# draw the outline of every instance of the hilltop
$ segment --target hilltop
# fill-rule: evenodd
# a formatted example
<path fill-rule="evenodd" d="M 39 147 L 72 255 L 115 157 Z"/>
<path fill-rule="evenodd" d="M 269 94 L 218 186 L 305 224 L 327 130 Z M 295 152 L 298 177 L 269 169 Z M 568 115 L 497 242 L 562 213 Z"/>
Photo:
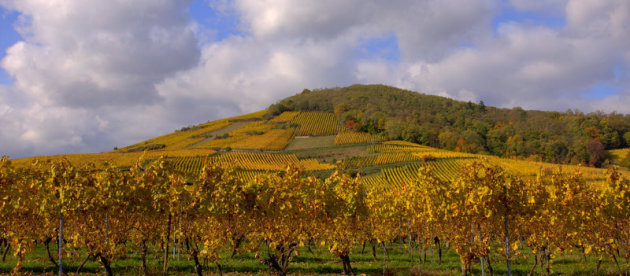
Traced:
<path fill-rule="evenodd" d="M 373 134 L 381 134 L 393 140 L 399 139 L 438 148 L 474 153 L 489 154 L 501 157 L 518 157 L 533 160 L 557 163 L 586 164 L 599 166 L 608 159 L 602 151 L 606 150 L 627 147 L 630 143 L 630 116 L 616 113 L 607 114 L 599 112 L 585 114 L 576 110 L 569 110 L 565 112 L 549 112 L 523 109 L 519 107 L 509 109 L 486 106 L 482 101 L 478 103 L 464 102 L 442 97 L 423 94 L 382 85 L 354 85 L 344 88 L 324 89 L 315 91 L 305 90 L 300 94 L 284 99 L 273 105 L 269 109 L 272 114 L 278 114 L 285 111 L 310 111 L 331 112 L 348 128 Z"/>

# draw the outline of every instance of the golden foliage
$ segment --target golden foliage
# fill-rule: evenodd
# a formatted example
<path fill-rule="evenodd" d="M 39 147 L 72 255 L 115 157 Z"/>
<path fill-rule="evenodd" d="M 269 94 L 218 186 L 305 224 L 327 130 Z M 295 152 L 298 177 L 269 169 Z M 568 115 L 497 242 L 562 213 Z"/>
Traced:
<path fill-rule="evenodd" d="M 322 112 L 302 112 L 294 118 L 291 122 L 294 123 L 299 124 L 300 126 L 297 131 L 296 136 L 314 136 L 336 134 L 341 130 L 341 126 L 334 114 L 330 113 Z"/>
<path fill-rule="evenodd" d="M 380 136 L 373 135 L 368 133 L 352 131 L 343 131 L 336 135 L 334 145 L 356 144 L 373 143 L 379 142 L 384 140 L 384 137 Z"/>
<path fill-rule="evenodd" d="M 270 122 L 289 122 L 293 120 L 300 112 L 291 111 L 288 111 L 284 112 L 270 120 Z"/>

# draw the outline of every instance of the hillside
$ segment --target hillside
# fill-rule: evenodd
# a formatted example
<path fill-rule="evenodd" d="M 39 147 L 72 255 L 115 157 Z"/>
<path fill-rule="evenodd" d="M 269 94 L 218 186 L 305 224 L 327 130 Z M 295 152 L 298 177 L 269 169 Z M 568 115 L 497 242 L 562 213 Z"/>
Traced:
<path fill-rule="evenodd" d="M 607 159 L 602 150 L 626 147 L 630 144 L 630 116 L 616 113 L 606 114 L 599 112 L 585 114 L 576 110 L 569 110 L 565 112 L 550 112 L 527 110 L 517 107 L 510 109 L 502 109 L 484 105 L 483 101 L 479 103 L 463 102 L 437 96 L 432 96 L 381 85 L 354 85 L 348 87 L 313 91 L 305 90 L 301 93 L 278 102 L 270 107 L 271 114 L 279 114 L 285 111 L 311 111 L 334 112 L 338 120 L 347 127 L 372 134 L 380 134 L 394 140 L 399 139 L 439 148 L 475 153 L 490 154 L 501 157 L 516 157 L 555 163 L 587 164 L 601 166 Z"/>
<path fill-rule="evenodd" d="M 65 155 L 43 158 L 48 159 L 67 158 L 74 163 L 96 162 L 99 168 L 107 162 L 123 167 L 132 166 L 141 156 L 145 162 L 165 156 L 175 168 L 183 172 L 193 174 L 199 171 L 206 161 L 236 167 L 241 175 L 248 179 L 263 173 L 280 171 L 290 164 L 297 164 L 310 173 L 321 177 L 330 175 L 337 165 L 348 172 L 361 174 L 369 185 L 398 185 L 412 177 L 419 166 L 431 166 L 446 180 L 455 177 L 459 167 L 473 159 L 486 158 L 501 165 L 518 174 L 534 175 L 542 168 L 553 168 L 557 166 L 537 160 L 600 165 L 607 156 L 602 148 L 591 148 L 595 141 L 610 145 L 606 137 L 617 137 L 614 146 L 625 146 L 621 133 L 630 129 L 630 117 L 617 114 L 584 114 L 576 112 L 559 113 L 516 109 L 501 109 L 377 85 L 366 86 L 354 85 L 347 88 L 307 91 L 281 101 L 266 110 L 187 127 L 171 133 L 105 153 Z M 604 181 L 606 170 L 568 165 L 563 165 L 565 171 L 582 170 L 591 181 Z M 19 165 L 41 157 L 16 160 Z M 596 163 L 592 158 L 601 158 Z"/>

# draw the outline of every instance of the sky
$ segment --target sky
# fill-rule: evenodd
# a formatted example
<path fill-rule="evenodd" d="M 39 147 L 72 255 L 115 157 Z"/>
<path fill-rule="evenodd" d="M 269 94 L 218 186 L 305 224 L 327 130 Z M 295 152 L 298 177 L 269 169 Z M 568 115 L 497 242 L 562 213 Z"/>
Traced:
<path fill-rule="evenodd" d="M 109 0 L 0 0 L 0 154 L 14 158 L 69 153 L 101 152 L 128 145 L 190 125 L 264 109 L 273 103 L 303 90 L 347 86 L 353 84 L 384 84 L 420 92 L 501 107 L 565 111 L 570 108 L 586 112 L 596 111 L 630 113 L 630 0 L 414 0 L 383 1 L 375 0 Z"/>

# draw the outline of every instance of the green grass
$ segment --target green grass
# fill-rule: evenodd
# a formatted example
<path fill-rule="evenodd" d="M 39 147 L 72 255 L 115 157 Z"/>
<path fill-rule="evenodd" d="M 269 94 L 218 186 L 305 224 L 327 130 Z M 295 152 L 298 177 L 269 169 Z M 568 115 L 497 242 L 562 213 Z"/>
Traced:
<path fill-rule="evenodd" d="M 454 251 L 445 248 L 441 264 L 437 264 L 437 251 L 436 247 L 432 258 L 429 250 L 426 251 L 427 257 L 425 263 L 420 260 L 421 251 L 413 245 L 411 257 L 408 248 L 401 243 L 387 245 L 389 253 L 389 261 L 380 246 L 377 246 L 377 261 L 373 260 L 369 243 L 362 254 L 360 246 L 355 248 L 350 256 L 352 265 L 357 274 L 382 275 L 384 270 L 388 275 L 455 275 L 459 274 L 460 265 L 459 258 Z M 303 275 L 340 274 L 342 270 L 342 264 L 324 248 L 313 248 L 313 254 L 304 247 L 298 249 L 299 255 L 294 257 L 289 269 L 292 274 Z M 585 263 L 580 254 L 559 254 L 554 258 L 551 268 L 554 275 L 595 275 L 596 258 L 588 256 Z M 274 271 L 260 263 L 254 257 L 254 253 L 246 253 L 239 255 L 232 259 L 228 259 L 229 252 L 225 252 L 224 258 L 221 262 L 223 272 L 234 275 L 273 275 Z M 54 267 L 48 260 L 43 246 L 38 246 L 36 250 L 27 255 L 22 269 L 22 273 L 41 274 L 54 272 Z M 112 268 L 115 275 L 134 275 L 139 274 L 140 260 L 136 254 L 130 251 L 126 258 L 113 260 Z M 529 250 L 519 250 L 519 256 L 512 261 L 512 274 L 517 275 L 524 275 L 528 273 L 533 263 L 533 258 Z M 193 262 L 189 260 L 187 255 L 182 254 L 179 260 L 173 258 L 169 262 L 169 274 L 180 275 L 188 275 L 193 273 Z M 600 275 L 613 275 L 618 274 L 616 267 L 610 259 L 604 258 L 599 271 Z M 505 262 L 499 255 L 491 257 L 495 275 L 503 275 L 507 272 Z M 161 265 L 157 259 L 162 259 L 162 254 L 153 254 L 148 257 L 150 272 L 160 274 Z M 94 274 L 102 274 L 102 268 L 99 263 L 89 260 L 81 273 Z M 6 262 L 0 263 L 0 273 L 10 273 L 16 262 L 16 257 L 9 255 Z M 63 263 L 66 271 L 75 272 L 82 259 L 66 258 Z M 206 275 L 213 275 L 217 274 L 217 266 L 211 263 L 203 269 Z M 473 264 L 473 275 L 481 274 L 479 263 Z M 536 267 L 536 274 L 540 274 L 540 267 Z M 623 262 L 620 267 L 625 268 Z"/>
<path fill-rule="evenodd" d="M 335 160 L 341 160 L 347 158 L 351 156 L 365 156 L 370 154 L 367 153 L 365 145 L 342 145 L 340 146 L 334 146 L 321 148 L 317 148 L 298 150 L 287 150 L 286 153 L 294 153 L 298 158 L 303 159 L 313 158 L 318 160 L 321 162 L 326 162 L 331 163 Z"/>
<path fill-rule="evenodd" d="M 327 135 L 329 136 L 298 137 L 294 138 L 292 142 L 287 146 L 286 150 L 298 150 L 318 148 L 329 147 L 334 146 L 335 135 Z"/>

